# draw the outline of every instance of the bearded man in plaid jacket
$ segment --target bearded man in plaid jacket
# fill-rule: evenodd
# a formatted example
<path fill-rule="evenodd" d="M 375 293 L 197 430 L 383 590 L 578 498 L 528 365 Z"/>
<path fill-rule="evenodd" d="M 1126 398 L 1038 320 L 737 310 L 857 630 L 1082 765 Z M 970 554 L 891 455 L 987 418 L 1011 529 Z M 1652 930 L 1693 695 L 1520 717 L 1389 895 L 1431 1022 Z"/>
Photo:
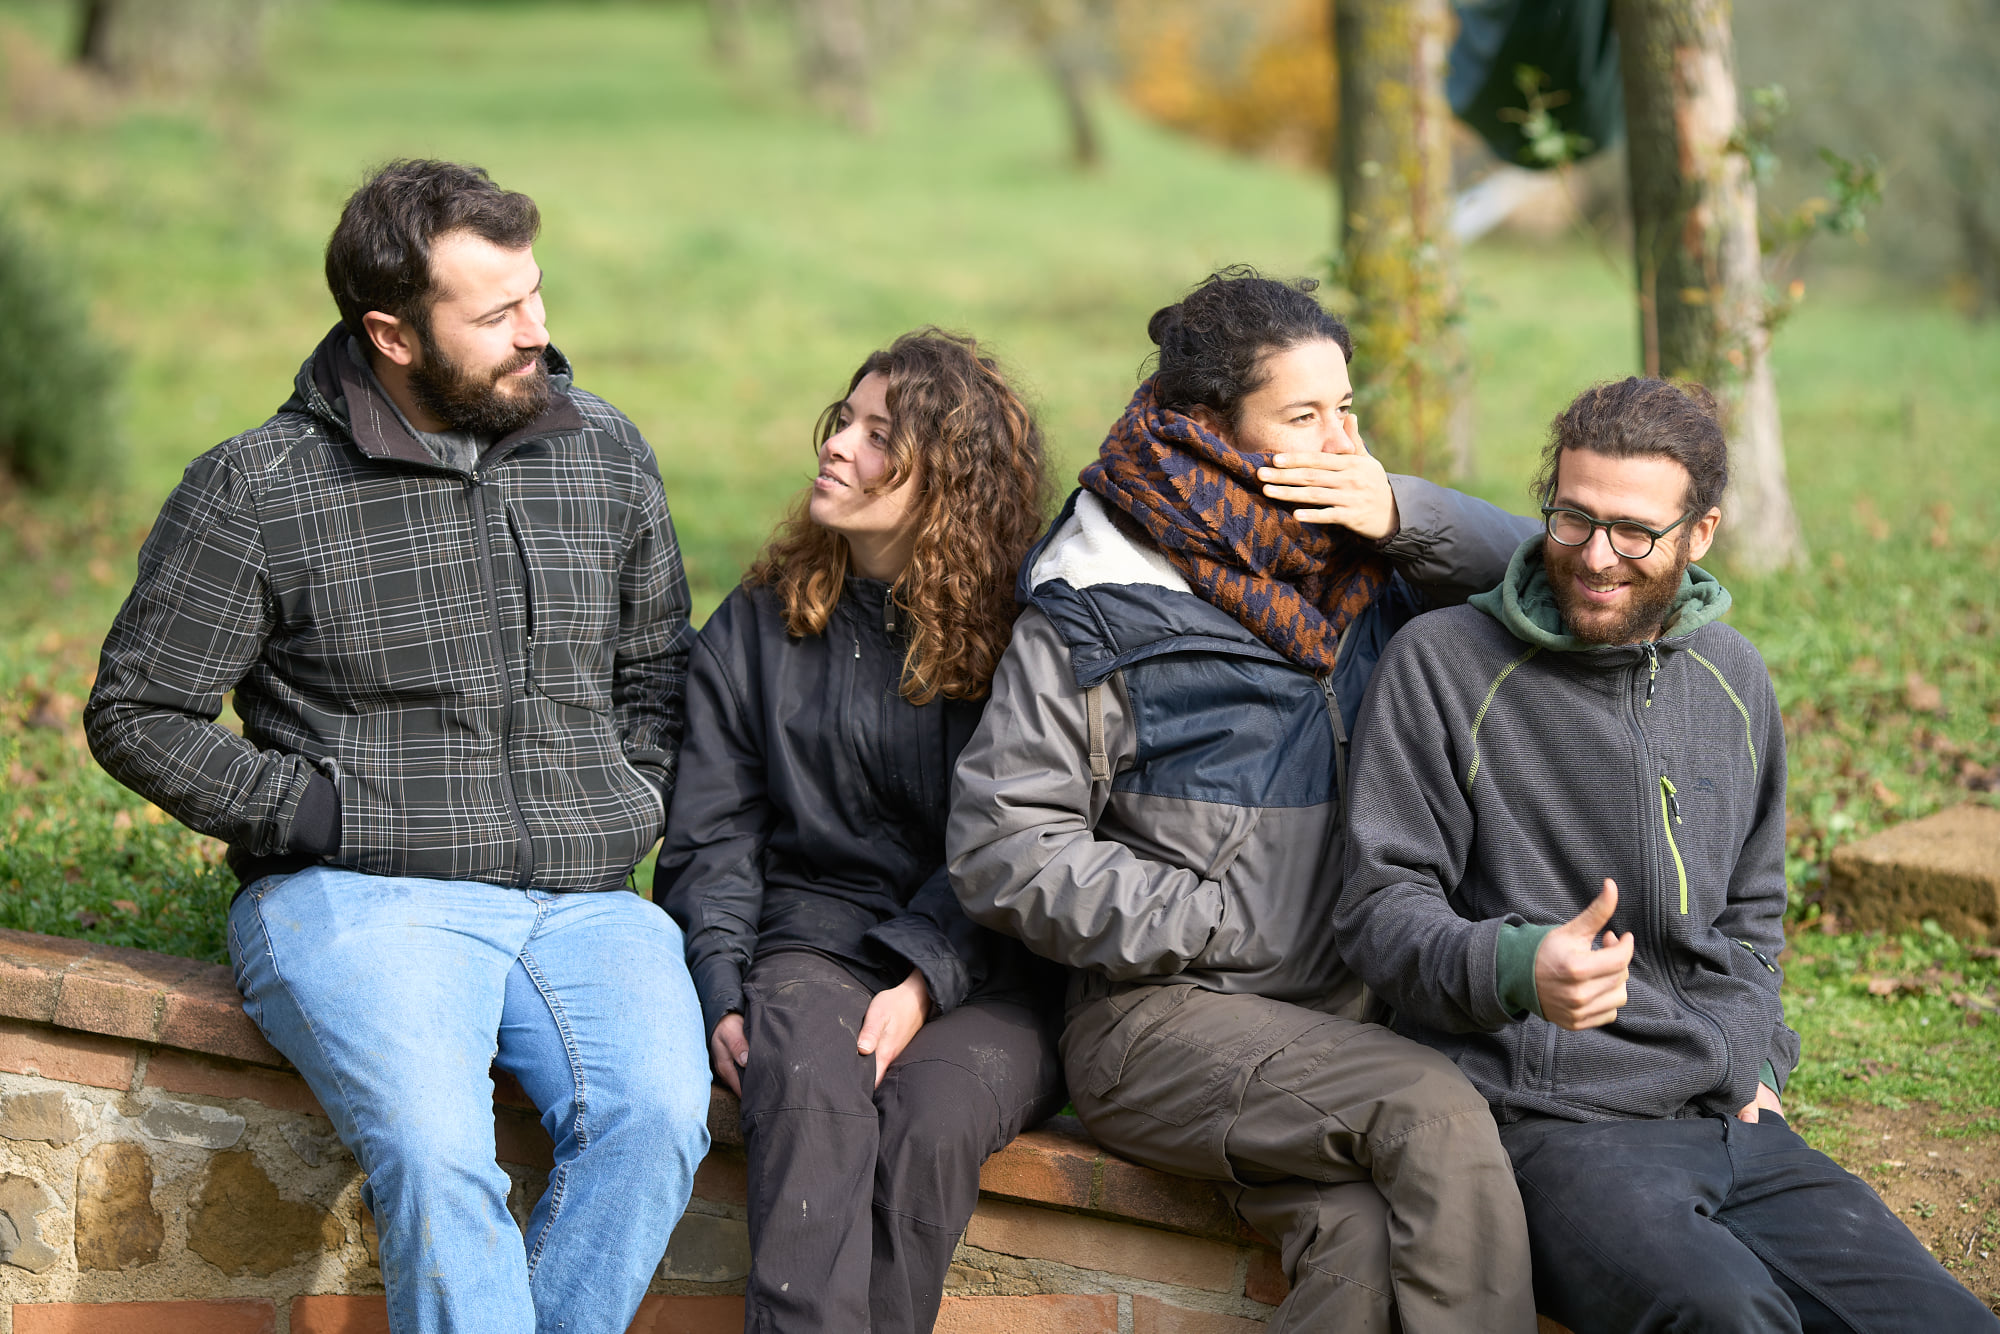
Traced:
<path fill-rule="evenodd" d="M 276 416 L 193 461 L 140 552 L 138 580 L 109 633 L 85 721 L 94 754 L 109 772 L 195 829 L 223 840 L 243 885 L 230 910 L 229 952 L 249 1015 L 304 1076 L 366 1174 L 393 1327 L 400 1331 L 625 1331 L 685 1203 L 707 1142 L 704 1038 L 676 924 L 624 886 L 662 831 L 681 732 L 689 598 L 653 453 L 631 421 L 578 387 L 545 330 L 534 202 L 454 163 L 403 161 L 382 169 L 349 200 L 328 246 L 325 271 L 342 318 L 307 359 Z M 494 1161 L 491 1068 L 519 1079 L 555 1143 L 555 1167 L 522 1232 L 507 1210 L 509 1179 Z M 216 721 L 232 690 L 241 736 Z"/>

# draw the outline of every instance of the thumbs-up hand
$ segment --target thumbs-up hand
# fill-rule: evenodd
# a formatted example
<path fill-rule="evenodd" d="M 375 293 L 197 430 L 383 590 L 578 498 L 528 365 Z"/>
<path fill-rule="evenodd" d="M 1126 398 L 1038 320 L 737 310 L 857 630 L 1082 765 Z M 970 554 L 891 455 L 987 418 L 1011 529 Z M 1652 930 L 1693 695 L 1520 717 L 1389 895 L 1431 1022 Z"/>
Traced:
<path fill-rule="evenodd" d="M 1581 1030 L 1610 1024 L 1627 1000 L 1626 986 L 1636 938 L 1629 932 L 1622 937 L 1607 928 L 1618 903 L 1616 882 L 1606 878 L 1600 895 L 1573 919 L 1549 932 L 1538 947 L 1534 968 L 1536 989 L 1544 1019 L 1565 1029 Z"/>
<path fill-rule="evenodd" d="M 1267 497 L 1305 507 L 1294 510 L 1294 517 L 1305 523 L 1344 526 L 1366 538 L 1381 541 L 1400 531 L 1400 517 L 1384 466 L 1366 450 L 1353 412 L 1343 412 L 1337 431 L 1329 432 L 1319 444 L 1319 453 L 1288 451 L 1274 455 L 1271 466 L 1258 468 L 1258 478 Z"/>

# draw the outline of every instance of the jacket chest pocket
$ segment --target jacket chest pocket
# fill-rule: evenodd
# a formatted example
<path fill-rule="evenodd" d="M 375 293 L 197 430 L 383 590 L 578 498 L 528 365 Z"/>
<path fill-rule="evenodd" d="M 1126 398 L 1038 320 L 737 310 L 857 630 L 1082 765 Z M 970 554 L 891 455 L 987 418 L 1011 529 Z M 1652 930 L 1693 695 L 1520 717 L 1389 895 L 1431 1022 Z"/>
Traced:
<path fill-rule="evenodd" d="M 527 606 L 528 685 L 553 701 L 606 714 L 611 708 L 611 676 L 620 616 L 620 553 L 607 542 L 603 528 L 535 523 L 533 515 L 510 503 L 507 510 L 508 526 L 522 565 Z"/>

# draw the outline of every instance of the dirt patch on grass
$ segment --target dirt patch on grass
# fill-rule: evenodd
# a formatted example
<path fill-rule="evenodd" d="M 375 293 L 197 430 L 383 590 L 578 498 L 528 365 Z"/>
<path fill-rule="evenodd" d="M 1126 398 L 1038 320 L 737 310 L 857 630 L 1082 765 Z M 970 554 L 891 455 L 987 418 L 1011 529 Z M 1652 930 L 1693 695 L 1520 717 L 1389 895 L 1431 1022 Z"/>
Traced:
<path fill-rule="evenodd" d="M 1934 1109 L 1914 1104 L 1899 1110 L 1853 1104 L 1829 1110 L 1817 1123 L 1834 1134 L 1814 1136 L 1840 1164 L 1871 1184 L 1896 1214 L 1957 1278 L 1995 1310 L 2000 1313 L 2000 1136 L 1982 1135 L 1951 1136 L 1950 1131 L 1964 1126 L 1965 1118 L 1940 1117 Z"/>

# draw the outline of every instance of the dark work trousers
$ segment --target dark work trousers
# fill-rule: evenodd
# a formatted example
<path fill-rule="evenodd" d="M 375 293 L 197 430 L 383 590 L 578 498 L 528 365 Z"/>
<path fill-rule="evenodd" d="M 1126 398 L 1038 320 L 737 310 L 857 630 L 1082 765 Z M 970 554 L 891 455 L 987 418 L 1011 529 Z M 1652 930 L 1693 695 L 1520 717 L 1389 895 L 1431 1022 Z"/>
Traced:
<path fill-rule="evenodd" d="M 1269 1323 L 1271 1334 L 1528 1334 L 1536 1329 L 1525 1223 L 1505 1153 L 1486 1102 L 1447 1058 L 1384 1028 L 1253 995 L 1226 995 L 1179 984 L 1134 986 L 1072 1010 L 1062 1043 L 1073 1100 L 1086 1127 L 1104 1147 L 1155 1169 L 1217 1181 L 1247 1223 L 1278 1244 L 1292 1290 Z"/>
<path fill-rule="evenodd" d="M 1766 1112 L 1756 1124 L 1717 1118 L 1578 1123 L 1535 1117 L 1502 1128 L 1501 1137 L 1513 1160 L 1530 1230 L 1538 1306 L 1577 1334 L 1636 1334 L 1640 1331 L 1849 1334 L 1953 1334 L 2000 1331 L 2000 1320 L 1946 1272 L 1866 1184 L 1805 1143 L 1781 1118 Z"/>
<path fill-rule="evenodd" d="M 746 1289 L 746 1331 L 897 1334 L 933 1329 L 953 1252 L 977 1202 L 980 1164 L 1025 1128 L 1059 1111 L 1063 1098 L 1053 1028 L 1025 1004 L 973 999 L 924 1025 L 876 1087 L 874 1057 L 857 1054 L 855 1044 L 874 991 L 842 966 L 819 954 L 786 950 L 755 961 L 744 987 L 748 1063 L 741 1074 L 752 1266 Z"/>

